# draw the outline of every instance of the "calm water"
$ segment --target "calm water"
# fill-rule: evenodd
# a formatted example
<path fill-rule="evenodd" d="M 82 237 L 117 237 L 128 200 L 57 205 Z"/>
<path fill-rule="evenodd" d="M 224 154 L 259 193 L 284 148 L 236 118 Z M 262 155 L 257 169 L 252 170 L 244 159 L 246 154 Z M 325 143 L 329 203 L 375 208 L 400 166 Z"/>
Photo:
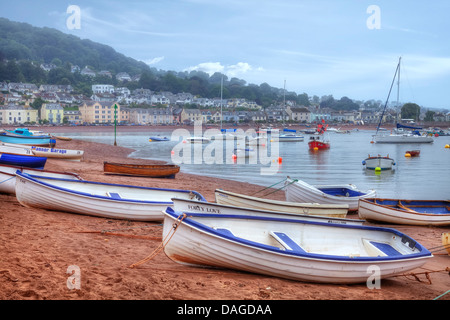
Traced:
<path fill-rule="evenodd" d="M 433 144 L 370 144 L 374 131 L 362 130 L 348 134 L 329 133 L 332 148 L 323 151 L 309 152 L 307 142 L 310 135 L 304 135 L 305 139 L 301 142 L 279 142 L 278 149 L 270 144 L 259 151 L 266 155 L 274 154 L 275 160 L 262 163 L 261 157 L 255 156 L 242 163 L 232 161 L 233 147 L 243 147 L 242 142 L 214 151 L 213 145 L 183 144 L 181 138 L 175 141 L 159 142 L 148 142 L 150 136 L 158 135 L 171 137 L 173 132 L 158 132 L 128 133 L 118 132 L 116 137 L 117 145 L 137 150 L 129 156 L 135 158 L 163 160 L 178 163 L 172 160 L 172 156 L 184 156 L 187 163 L 179 163 L 183 172 L 253 183 L 266 187 L 276 184 L 275 188 L 282 187 L 282 181 L 288 176 L 302 180 L 313 185 L 345 183 L 355 184 L 360 190 L 375 189 L 379 197 L 386 197 L 410 199 L 450 199 L 450 149 L 446 149 L 445 145 L 450 143 L 450 136 L 436 137 Z M 362 161 L 369 155 L 390 155 L 396 162 L 395 169 L 378 173 L 363 168 Z M 114 144 L 114 132 L 109 133 L 86 133 L 58 134 L 78 139 L 109 144 Z M 421 152 L 419 157 L 405 158 L 405 151 L 418 148 Z M 282 163 L 278 164 L 277 155 L 282 158 Z M 191 157 L 186 153 L 190 147 Z M 264 174 L 261 169 L 269 171 Z M 194 165 L 194 161 L 201 162 Z"/>

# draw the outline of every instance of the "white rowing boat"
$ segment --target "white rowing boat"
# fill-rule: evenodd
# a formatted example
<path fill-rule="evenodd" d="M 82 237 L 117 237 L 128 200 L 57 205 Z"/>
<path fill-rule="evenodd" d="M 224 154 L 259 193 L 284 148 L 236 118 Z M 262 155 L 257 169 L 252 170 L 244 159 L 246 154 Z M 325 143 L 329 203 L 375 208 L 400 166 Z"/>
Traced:
<path fill-rule="evenodd" d="M 83 180 L 78 174 L 67 172 L 62 172 L 37 169 L 23 167 L 8 165 L 0 164 L 0 193 L 15 194 L 16 173 L 19 169 L 19 171 L 30 175 L 42 177 L 48 177 L 64 179 Z"/>
<path fill-rule="evenodd" d="M 420 200 L 392 199 L 370 198 L 368 199 L 360 199 L 359 204 L 358 214 L 362 219 L 398 224 L 426 226 L 446 226 L 450 225 L 450 201 L 440 200 Z"/>
<path fill-rule="evenodd" d="M 36 177 L 17 172 L 16 187 L 16 198 L 24 206 L 96 216 L 100 217 L 144 221 L 163 221 L 163 210 L 173 205 L 171 198 L 175 197 L 207 201 L 198 192 L 187 190 L 164 189 L 86 181 L 76 181 L 72 180 Z"/>
<path fill-rule="evenodd" d="M 19 145 L 21 144 L 4 143 L 0 142 L 0 152 L 21 155 L 33 155 L 42 157 L 59 159 L 77 161 L 81 161 L 84 154 L 83 150 L 62 149 L 56 148 L 51 148 L 43 146 Z"/>
<path fill-rule="evenodd" d="M 292 202 L 307 202 L 326 204 L 347 204 L 349 207 L 349 211 L 354 211 L 358 210 L 358 201 L 362 198 L 371 198 L 376 196 L 376 191 L 374 190 L 362 191 L 352 184 L 344 184 L 328 185 L 314 186 L 300 180 L 294 180 L 288 177 L 285 183 L 285 187 L 286 200 Z"/>
<path fill-rule="evenodd" d="M 301 281 L 329 283 L 367 283 L 374 270 L 381 279 L 401 274 L 422 266 L 432 255 L 428 250 L 416 241 L 394 229 L 364 226 L 330 224 L 281 218 L 276 218 L 241 215 L 232 216 L 217 214 L 183 214 L 167 207 L 163 226 L 164 252 L 169 258 L 178 263 L 191 266 L 212 267 L 219 267 L 239 270 Z"/>
<path fill-rule="evenodd" d="M 359 219 L 350 219 L 337 217 L 303 214 L 287 212 L 249 208 L 240 207 L 236 206 L 192 200 L 173 198 L 172 200 L 174 204 L 173 207 L 175 211 L 186 213 L 210 213 L 228 215 L 245 215 L 269 217 L 273 217 L 278 218 L 283 217 L 289 219 L 312 221 L 327 223 L 348 224 L 361 225 L 366 221 Z"/>
<path fill-rule="evenodd" d="M 259 198 L 227 191 L 220 189 L 215 189 L 215 198 L 217 203 L 222 204 L 240 207 L 264 210 L 284 212 L 307 215 L 317 215 L 331 217 L 336 217 L 345 218 L 349 208 L 348 204 L 330 204 L 308 203 L 303 203 L 283 201 Z"/>

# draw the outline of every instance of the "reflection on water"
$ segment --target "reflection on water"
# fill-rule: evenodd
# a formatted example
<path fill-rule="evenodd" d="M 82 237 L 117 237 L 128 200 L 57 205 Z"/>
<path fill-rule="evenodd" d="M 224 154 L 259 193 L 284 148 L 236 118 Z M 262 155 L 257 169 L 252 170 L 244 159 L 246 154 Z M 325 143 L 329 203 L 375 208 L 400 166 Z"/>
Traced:
<path fill-rule="evenodd" d="M 283 180 L 288 176 L 299 179 L 314 185 L 344 183 L 352 183 L 362 190 L 375 189 L 379 197 L 427 199 L 450 199 L 450 149 L 444 149 L 445 144 L 450 144 L 450 136 L 436 137 L 433 144 L 371 144 L 373 131 L 360 131 L 347 134 L 330 133 L 331 145 L 330 150 L 308 151 L 308 135 L 304 135 L 306 140 L 298 142 L 279 142 L 279 149 L 275 149 L 270 144 L 260 149 L 255 148 L 256 158 L 249 158 L 233 161 L 234 148 L 245 148 L 242 142 L 234 141 L 232 148 L 228 144 L 223 149 L 202 144 L 194 144 L 182 145 L 184 141 L 149 142 L 150 133 L 131 133 L 121 132 L 117 133 L 117 145 L 136 149 L 129 157 L 161 160 L 173 162 L 173 151 L 177 148 L 187 151 L 190 147 L 190 163 L 180 163 L 182 171 L 206 176 L 230 179 L 268 186 Z M 362 161 L 370 155 L 388 155 L 396 161 L 395 170 L 378 172 L 364 169 Z M 110 133 L 65 133 L 68 137 L 114 145 L 114 135 Z M 421 152 L 419 157 L 405 157 L 405 151 L 418 148 Z M 171 136 L 172 132 L 159 132 L 161 136 Z M 177 153 L 181 158 L 184 153 Z M 275 157 L 268 160 L 268 156 Z M 266 158 L 260 156 L 266 154 Z"/>

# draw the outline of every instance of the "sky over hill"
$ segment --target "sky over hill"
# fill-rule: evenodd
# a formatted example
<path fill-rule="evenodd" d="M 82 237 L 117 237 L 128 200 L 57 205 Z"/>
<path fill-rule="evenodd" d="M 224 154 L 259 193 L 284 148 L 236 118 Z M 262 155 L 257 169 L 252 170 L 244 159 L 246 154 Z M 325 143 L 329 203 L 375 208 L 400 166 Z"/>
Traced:
<path fill-rule="evenodd" d="M 228 0 L 118 1 L 75 1 L 70 3 L 58 1 L 0 1 L 2 9 L 0 15 L 13 21 L 26 22 L 34 26 L 54 28 L 66 33 L 108 45 L 127 56 L 143 61 L 157 69 L 178 71 L 201 70 L 211 74 L 217 71 L 256 84 L 267 83 L 272 86 L 282 88 L 286 80 L 286 90 L 320 96 L 331 94 L 338 99 L 344 96 L 360 100 L 386 99 L 399 56 L 402 58 L 400 101 L 411 101 L 425 107 L 450 109 L 450 102 L 443 97 L 450 85 L 450 44 L 448 33 L 450 29 L 450 2 L 446 0 L 422 1 L 376 1 L 354 0 L 341 1 L 323 0 L 289 0 L 271 1 L 249 0 L 240 1 Z"/>

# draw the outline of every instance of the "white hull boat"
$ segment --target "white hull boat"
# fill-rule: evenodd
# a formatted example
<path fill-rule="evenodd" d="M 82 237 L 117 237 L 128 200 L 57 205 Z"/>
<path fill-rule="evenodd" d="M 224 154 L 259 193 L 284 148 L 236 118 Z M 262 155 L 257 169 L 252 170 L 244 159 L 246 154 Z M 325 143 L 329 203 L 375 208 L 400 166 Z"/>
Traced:
<path fill-rule="evenodd" d="M 373 136 L 373 141 L 376 143 L 406 143 L 404 144 L 413 143 L 432 143 L 434 139 L 430 136 L 421 135 L 417 135 L 409 133 L 394 133 L 392 134 L 377 134 Z"/>
<path fill-rule="evenodd" d="M 206 137 L 189 137 L 185 140 L 189 143 L 193 143 L 206 144 L 211 142 L 211 139 Z"/>
<path fill-rule="evenodd" d="M 291 202 L 267 199 L 259 198 L 236 193 L 219 189 L 215 189 L 215 198 L 217 203 L 226 205 L 263 210 L 285 212 L 304 215 L 316 215 L 321 216 L 345 218 L 349 208 L 348 204 L 330 204 L 308 203 Z"/>
<path fill-rule="evenodd" d="M 388 154 L 386 157 L 384 157 L 379 155 L 377 156 L 370 156 L 369 154 L 369 157 L 365 159 L 362 163 L 365 167 L 366 169 L 373 170 L 392 170 L 395 163 L 394 159 L 390 158 Z"/>
<path fill-rule="evenodd" d="M 314 186 L 300 180 L 294 180 L 288 177 L 285 183 L 285 188 L 286 200 L 290 202 L 308 202 L 326 204 L 347 204 L 349 207 L 349 211 L 358 211 L 358 201 L 362 198 L 371 198 L 376 197 L 376 190 L 360 191 L 353 184 L 322 185 Z"/>
<path fill-rule="evenodd" d="M 19 169 L 19 171 L 30 175 L 42 177 L 50 177 L 64 179 L 83 180 L 80 176 L 74 173 L 66 172 L 61 172 L 30 168 L 7 165 L 0 164 L 0 193 L 15 194 L 16 173 Z"/>
<path fill-rule="evenodd" d="M 401 274 L 422 266 L 432 255 L 428 250 L 416 241 L 394 229 L 364 226 L 354 226 L 276 218 L 241 215 L 231 217 L 218 214 L 182 214 L 170 208 L 166 208 L 163 227 L 163 245 L 165 254 L 172 260 L 178 263 L 191 266 L 227 268 L 300 281 L 343 284 L 358 283 L 368 283 L 374 266 L 381 279 Z"/>
<path fill-rule="evenodd" d="M 359 219 L 350 219 L 337 217 L 303 214 L 259 209 L 247 208 L 229 205 L 191 200 L 172 198 L 174 211 L 186 213 L 210 213 L 226 215 L 230 216 L 239 215 L 261 216 L 266 217 L 291 219 L 313 221 L 327 223 L 349 224 L 354 225 L 361 225 L 366 221 Z"/>
<path fill-rule="evenodd" d="M 450 201 L 438 200 L 417 200 L 391 199 L 369 198 L 371 199 L 360 199 L 359 206 L 358 215 L 364 219 L 381 222 L 406 225 L 429 226 L 450 226 Z"/>
<path fill-rule="evenodd" d="M 304 137 L 300 135 L 292 134 L 282 134 L 278 137 L 278 141 L 281 142 L 293 142 L 304 141 Z"/>
<path fill-rule="evenodd" d="M 78 150 L 64 149 L 52 148 L 41 146 L 32 146 L 15 144 L 7 143 L 0 143 L 0 152 L 23 155 L 33 155 L 43 157 L 59 159 L 77 161 L 81 161 L 84 154 L 84 150 Z"/>
<path fill-rule="evenodd" d="M 24 206 L 96 216 L 100 217 L 144 221 L 163 221 L 163 210 L 173 205 L 171 198 L 175 197 L 207 201 L 198 192 L 186 190 L 163 189 L 85 181 L 76 181 L 63 179 L 43 178 L 34 177 L 18 172 L 16 180 L 16 198 Z"/>

